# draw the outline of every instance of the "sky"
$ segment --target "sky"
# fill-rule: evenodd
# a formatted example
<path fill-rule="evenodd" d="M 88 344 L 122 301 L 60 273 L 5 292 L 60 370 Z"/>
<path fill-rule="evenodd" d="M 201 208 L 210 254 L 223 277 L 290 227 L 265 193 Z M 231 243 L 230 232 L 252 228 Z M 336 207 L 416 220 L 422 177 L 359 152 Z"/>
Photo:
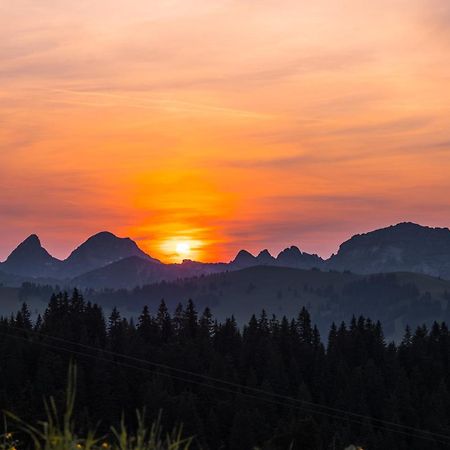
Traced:
<path fill-rule="evenodd" d="M 176 250 L 180 242 L 188 242 L 190 258 L 205 261 L 230 260 L 241 247 L 256 252 L 267 247 L 273 254 L 290 245 L 327 257 L 351 235 L 406 220 L 434 226 L 450 225 L 450 3 L 446 0 L 318 0 L 314 1 L 268 0 L 126 0 L 1 0 L 0 13 L 0 260 L 29 234 L 37 233 L 46 249 L 62 259 L 91 234 L 104 230 L 131 237 L 152 256 L 171 262 L 182 259 Z"/>

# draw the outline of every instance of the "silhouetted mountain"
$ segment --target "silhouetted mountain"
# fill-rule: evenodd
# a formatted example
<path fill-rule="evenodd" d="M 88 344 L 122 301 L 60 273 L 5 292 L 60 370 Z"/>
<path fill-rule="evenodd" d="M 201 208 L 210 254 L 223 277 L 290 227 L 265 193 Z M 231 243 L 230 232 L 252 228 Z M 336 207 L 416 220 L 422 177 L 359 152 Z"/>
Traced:
<path fill-rule="evenodd" d="M 267 249 L 262 250 L 256 257 L 244 249 L 239 252 L 236 257 L 230 264 L 230 268 L 239 269 L 261 265 L 282 266 L 296 268 L 303 268 L 307 269 L 315 267 L 320 267 L 323 265 L 323 261 L 320 257 L 301 252 L 297 247 L 293 246 L 284 250 L 275 258 L 271 255 Z"/>
<path fill-rule="evenodd" d="M 313 255 L 306 253 L 301 252 L 298 247 L 294 246 L 289 247 L 291 248 L 287 248 L 281 252 L 279 254 L 276 259 L 278 265 L 287 267 L 300 268 L 312 268 L 314 267 L 319 268 L 323 266 L 324 260 L 317 255 Z"/>
<path fill-rule="evenodd" d="M 180 264 L 163 264 L 158 262 L 156 266 L 147 260 L 136 261 L 135 259 L 129 258 L 110 264 L 98 269 L 81 274 L 72 280 L 72 284 L 81 287 L 104 288 L 110 287 L 119 288 L 132 288 L 139 285 L 162 281 L 167 281 L 217 273 L 227 271 L 233 271 L 256 266 L 282 266 L 309 269 L 322 266 L 323 262 L 318 256 L 302 253 L 297 257 L 289 257 L 289 248 L 280 261 L 276 259 L 266 250 L 261 251 L 257 257 L 245 250 L 240 250 L 235 259 L 228 264 L 224 263 L 203 263 L 189 260 L 185 260 Z"/>
<path fill-rule="evenodd" d="M 141 258 L 149 262 L 161 264 L 158 260 L 152 258 L 140 249 L 134 241 L 129 238 L 120 238 L 109 232 L 101 232 L 91 237 L 72 252 L 70 256 L 64 262 L 64 275 L 70 277 L 77 276 L 108 265 L 116 262 L 122 259 L 134 256 Z"/>
<path fill-rule="evenodd" d="M 72 280 L 72 284 L 79 287 L 102 288 L 129 288 L 158 281 L 162 279 L 172 279 L 174 275 L 170 274 L 169 266 L 138 256 L 129 256 L 131 257 L 121 259 L 108 265 L 82 274 Z"/>
<path fill-rule="evenodd" d="M 255 256 L 252 255 L 252 254 L 245 250 L 240 250 L 233 261 L 230 262 L 230 266 L 237 268 L 244 268 L 253 266 L 257 265 L 257 261 Z"/>
<path fill-rule="evenodd" d="M 325 261 L 316 255 L 302 252 L 298 247 L 292 246 L 284 250 L 275 258 L 265 249 L 256 256 L 242 249 L 230 263 L 204 263 L 187 260 L 180 264 L 164 264 L 146 254 L 130 238 L 119 238 L 112 233 L 104 232 L 94 235 L 78 247 L 64 262 L 52 257 L 41 245 L 37 236 L 31 236 L 18 247 L 0 267 L 4 275 L 5 285 L 16 285 L 19 276 L 25 279 L 54 280 L 68 285 L 81 283 L 87 287 L 91 282 L 94 287 L 118 287 L 133 288 L 137 283 L 145 283 L 210 274 L 225 271 L 232 271 L 257 266 L 276 266 L 306 269 L 317 268 L 323 269 L 348 270 L 362 274 L 400 271 L 421 273 L 450 279 L 450 231 L 446 228 L 435 228 L 425 227 L 411 223 L 403 223 L 353 237 L 341 245 L 337 254 Z M 124 272 L 118 275 L 116 263 L 123 260 L 123 264 L 119 265 Z M 96 274 L 100 277 L 96 280 L 92 272 L 103 269 Z M 129 257 L 138 257 L 143 261 L 137 261 Z"/>
<path fill-rule="evenodd" d="M 35 278 L 38 277 L 48 277 L 56 275 L 62 264 L 61 261 L 51 256 L 42 246 L 38 236 L 33 234 L 20 244 L 10 255 L 5 262 L 1 264 L 1 271 L 16 275 Z"/>
<path fill-rule="evenodd" d="M 256 258 L 256 262 L 260 265 L 274 265 L 277 263 L 276 262 L 275 258 L 271 255 L 267 249 L 265 249 L 260 252 Z"/>
<path fill-rule="evenodd" d="M 363 234 L 356 235 L 341 245 L 337 254 L 332 256 L 328 261 L 328 267 L 340 270 L 349 270 L 359 273 L 371 273 L 404 271 L 421 273 L 450 279 L 450 230 L 446 228 L 434 228 L 422 226 L 412 223 L 401 223 L 396 225 Z"/>

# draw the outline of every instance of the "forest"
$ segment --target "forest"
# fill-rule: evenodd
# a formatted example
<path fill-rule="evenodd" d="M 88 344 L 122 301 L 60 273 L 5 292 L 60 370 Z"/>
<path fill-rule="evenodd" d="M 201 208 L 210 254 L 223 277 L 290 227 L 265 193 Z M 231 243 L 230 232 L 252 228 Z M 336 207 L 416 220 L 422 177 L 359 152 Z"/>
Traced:
<path fill-rule="evenodd" d="M 147 417 L 154 418 L 161 414 L 163 424 L 168 430 L 182 423 L 184 434 L 194 437 L 193 448 L 242 450 L 255 448 L 270 449 L 335 450 L 354 444 L 366 449 L 396 449 L 401 450 L 444 449 L 450 446 L 449 414 L 450 410 L 450 331 L 445 323 L 406 328 L 402 341 L 397 344 L 384 339 L 382 324 L 367 317 L 349 317 L 348 322 L 332 324 L 327 335 L 321 337 L 306 308 L 301 308 L 295 318 L 269 316 L 264 310 L 241 327 L 233 317 L 218 322 L 209 308 L 198 312 L 191 299 L 171 312 L 163 300 L 155 311 L 144 306 L 137 320 L 128 319 L 115 308 L 106 318 L 101 307 L 85 300 L 78 290 L 69 295 L 65 292 L 53 294 L 44 313 L 34 318 L 26 304 L 15 315 L 0 318 L 0 409 L 13 412 L 28 421 L 40 420 L 45 414 L 43 398 L 53 395 L 58 403 L 63 401 L 67 372 L 70 362 L 74 361 L 78 369 L 75 413 L 80 431 L 96 427 L 105 435 L 125 417 L 132 428 L 136 410 L 145 410 Z"/>
<path fill-rule="evenodd" d="M 217 320 L 221 322 L 234 315 L 237 325 L 242 328 L 252 315 L 264 309 L 268 315 L 295 317 L 303 306 L 307 308 L 312 320 L 323 336 L 327 336 L 333 321 L 337 323 L 351 320 L 351 315 L 369 317 L 374 321 L 381 320 L 386 339 L 401 342 L 407 324 L 412 328 L 425 324 L 429 327 L 436 321 L 450 323 L 450 282 L 448 281 L 419 274 L 399 273 L 360 275 L 347 272 L 313 270 L 303 270 L 281 267 L 258 266 L 242 270 L 143 285 L 130 289 L 83 289 L 79 291 L 85 299 L 102 307 L 105 314 L 109 315 L 114 307 L 118 308 L 125 317 L 133 317 L 136 321 L 145 305 L 155 312 L 162 298 L 172 313 L 180 300 L 192 299 L 200 312 L 209 306 Z M 33 314 L 43 313 L 52 294 L 63 290 L 72 291 L 76 286 L 62 288 L 56 285 L 41 285 L 33 283 L 24 283 L 18 288 L 0 288 L 0 314 L 8 315 L 17 311 L 22 302 L 26 302 Z"/>

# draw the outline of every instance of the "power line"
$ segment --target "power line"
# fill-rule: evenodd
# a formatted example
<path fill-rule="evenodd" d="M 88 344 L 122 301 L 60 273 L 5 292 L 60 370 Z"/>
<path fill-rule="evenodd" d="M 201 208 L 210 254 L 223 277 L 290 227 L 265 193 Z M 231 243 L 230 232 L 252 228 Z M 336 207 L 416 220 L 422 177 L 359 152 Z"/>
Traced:
<path fill-rule="evenodd" d="M 204 380 L 203 382 L 186 378 L 176 375 L 113 360 L 100 356 L 41 341 L 30 341 L 26 336 L 20 336 L 2 331 L 5 335 L 23 340 L 29 343 L 35 343 L 52 349 L 92 358 L 123 367 L 139 370 L 189 383 L 214 389 L 229 393 L 242 395 L 254 399 L 267 402 L 281 406 L 297 409 L 339 420 L 345 420 L 362 425 L 367 421 L 376 422 L 371 424 L 379 429 L 418 438 L 425 439 L 444 444 L 450 444 L 450 436 L 443 434 L 416 428 L 332 407 L 271 392 L 216 378 L 190 371 L 107 350 L 34 331 L 11 326 L 14 330 L 31 334 L 44 338 L 56 340 L 62 343 L 81 347 L 131 361 L 152 366 L 158 369 L 168 370 L 200 378 Z M 212 382 L 239 389 L 253 392 L 253 394 L 229 389 L 227 387 L 208 384 L 204 382 Z M 273 397 L 273 399 L 258 397 L 258 395 Z M 286 402 L 296 403 L 298 404 L 286 404 Z M 318 411 L 315 407 L 323 409 Z M 348 416 L 343 418 L 342 414 Z"/>
<path fill-rule="evenodd" d="M 25 332 L 46 338 L 53 339 L 60 342 L 85 348 L 94 351 L 104 353 L 131 361 L 149 365 L 158 368 L 172 371 L 200 378 L 204 380 L 226 385 L 232 387 L 240 389 L 245 389 L 257 394 L 261 394 L 292 402 L 299 403 L 305 406 L 324 409 L 333 413 L 344 414 L 360 419 L 376 421 L 384 425 L 393 426 L 416 432 L 419 431 L 425 434 L 437 435 L 438 434 L 427 430 L 419 430 L 409 426 L 396 423 L 336 408 L 331 407 L 317 403 L 295 398 L 281 394 L 270 392 L 260 389 L 221 379 L 175 367 L 123 354 L 109 350 L 96 347 L 81 343 L 79 343 L 55 336 L 48 335 L 43 333 L 29 330 Z M 11 326 L 15 330 L 24 332 L 23 329 L 17 327 Z M 450 439 L 450 435 L 440 435 L 445 439 Z"/>

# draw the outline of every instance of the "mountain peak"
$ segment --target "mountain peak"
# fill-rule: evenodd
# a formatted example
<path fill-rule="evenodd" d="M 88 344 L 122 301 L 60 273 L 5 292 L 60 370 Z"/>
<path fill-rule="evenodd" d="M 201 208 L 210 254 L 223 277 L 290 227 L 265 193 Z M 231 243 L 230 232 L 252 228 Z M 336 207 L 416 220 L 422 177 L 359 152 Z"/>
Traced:
<path fill-rule="evenodd" d="M 301 251 L 297 246 L 290 246 L 279 253 L 276 259 L 278 265 L 289 267 L 302 268 L 321 267 L 324 261 L 320 257 L 316 255 L 309 254 Z"/>
<path fill-rule="evenodd" d="M 278 260 L 280 257 L 283 258 L 286 256 L 290 256 L 294 257 L 296 256 L 300 256 L 302 253 L 298 247 L 293 245 L 281 251 L 277 257 Z"/>
<path fill-rule="evenodd" d="M 271 264 L 275 262 L 275 259 L 270 253 L 267 249 L 265 249 L 261 251 L 256 258 L 258 262 L 258 263 L 265 264 Z"/>
<path fill-rule="evenodd" d="M 20 245 L 37 245 L 40 247 L 41 247 L 41 243 L 39 237 L 35 234 L 31 234 L 30 236 L 23 241 Z"/>
<path fill-rule="evenodd" d="M 32 234 L 19 244 L 16 249 L 12 252 L 8 259 L 19 253 L 23 252 L 38 251 L 43 248 L 42 247 L 41 242 L 39 238 L 36 234 Z"/>
<path fill-rule="evenodd" d="M 279 263 L 285 265 L 297 264 L 298 262 L 302 257 L 302 253 L 299 248 L 295 246 L 291 246 L 281 251 L 276 258 Z"/>
<path fill-rule="evenodd" d="M 232 262 L 232 264 L 239 266 L 243 266 L 254 265 L 256 259 L 251 253 L 246 250 L 242 249 L 237 254 L 235 258 Z"/>
<path fill-rule="evenodd" d="M 107 265 L 128 257 L 134 256 L 154 262 L 160 262 L 152 258 L 140 249 L 136 243 L 129 238 L 121 238 L 110 232 L 106 231 L 102 231 L 90 237 L 70 254 L 65 263 L 67 275 L 75 276 Z"/>
<path fill-rule="evenodd" d="M 340 245 L 338 253 L 329 260 L 328 266 L 342 270 L 349 270 L 359 273 L 369 273 L 402 271 L 419 272 L 434 276 L 440 276 L 446 278 L 450 277 L 450 266 L 448 256 L 450 252 L 450 230 L 446 228 L 436 228 L 423 226 L 410 222 L 403 222 L 362 234 L 355 235 Z"/>
<path fill-rule="evenodd" d="M 121 239 L 131 240 L 128 238 L 120 238 L 111 232 L 107 231 L 101 231 L 89 237 L 82 245 L 84 245 L 89 242 L 91 243 L 96 242 L 113 242 L 117 240 L 123 240 Z"/>
<path fill-rule="evenodd" d="M 2 265 L 4 271 L 20 275 L 36 277 L 48 275 L 49 271 L 52 271 L 60 261 L 50 255 L 42 246 L 39 238 L 36 234 L 32 234 L 17 246 Z"/>
<path fill-rule="evenodd" d="M 11 261 L 25 257 L 31 256 L 35 254 L 43 253 L 44 252 L 48 254 L 42 246 L 39 238 L 36 234 L 32 234 L 17 246 L 15 250 L 11 253 L 7 259 L 7 261 Z"/>
<path fill-rule="evenodd" d="M 123 239 L 121 238 L 120 238 L 112 232 L 104 230 L 97 233 L 96 233 L 90 237 L 91 239 L 100 238 L 106 238 Z"/>
<path fill-rule="evenodd" d="M 243 257 L 249 257 L 254 258 L 254 257 L 251 253 L 244 249 L 241 249 L 237 254 L 235 259 Z"/>

